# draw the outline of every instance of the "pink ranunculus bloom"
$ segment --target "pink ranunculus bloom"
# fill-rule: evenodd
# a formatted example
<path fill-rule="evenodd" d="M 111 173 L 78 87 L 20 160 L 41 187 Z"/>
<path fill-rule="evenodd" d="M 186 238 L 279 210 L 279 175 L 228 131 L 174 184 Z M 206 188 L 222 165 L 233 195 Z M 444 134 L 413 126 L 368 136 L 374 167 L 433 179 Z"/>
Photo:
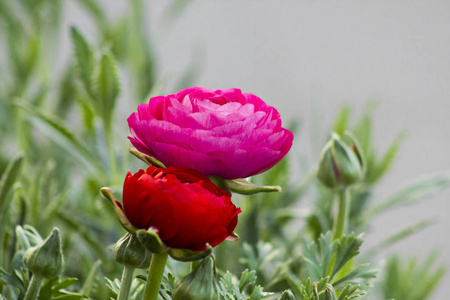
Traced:
<path fill-rule="evenodd" d="M 283 127 L 280 115 L 276 109 L 268 105 L 258 97 L 252 94 L 242 92 L 238 89 L 230 89 L 216 90 L 199 87 L 191 87 L 182 90 L 175 94 L 153 97 L 146 103 L 140 104 L 136 112 L 132 113 L 128 119 L 128 124 L 133 137 L 129 137 L 132 144 L 140 151 L 156 158 L 168 166 L 184 167 L 196 169 L 208 176 L 214 175 L 227 179 L 243 178 L 261 173 L 272 167 L 284 157 L 292 146 L 293 133 Z"/>

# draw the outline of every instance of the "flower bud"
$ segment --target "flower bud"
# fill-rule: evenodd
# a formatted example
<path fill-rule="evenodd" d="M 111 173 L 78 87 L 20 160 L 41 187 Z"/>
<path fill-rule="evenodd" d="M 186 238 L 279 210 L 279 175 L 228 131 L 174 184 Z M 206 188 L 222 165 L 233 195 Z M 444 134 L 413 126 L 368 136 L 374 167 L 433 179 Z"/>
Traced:
<path fill-rule="evenodd" d="M 115 260 L 121 264 L 128 267 L 135 268 L 141 268 L 145 269 L 149 267 L 151 258 L 151 253 L 147 251 L 143 245 L 139 241 L 135 235 L 128 233 L 123 237 L 115 244 L 113 254 Z"/>
<path fill-rule="evenodd" d="M 173 300 L 214 300 L 219 299 L 219 291 L 216 279 L 216 275 L 214 258 L 210 255 L 204 259 L 200 265 L 189 274 L 178 281 L 175 287 L 173 295 Z"/>
<path fill-rule="evenodd" d="M 324 295 L 324 300 L 336 300 L 338 299 L 335 291 L 332 285 L 331 284 L 327 284 L 327 287 L 325 288 Z"/>
<path fill-rule="evenodd" d="M 52 278 L 57 276 L 62 271 L 63 267 L 63 258 L 61 244 L 61 239 L 59 233 L 59 229 L 54 228 L 51 234 L 41 245 L 34 247 L 28 249 L 25 253 L 23 259 L 25 265 L 34 275 L 39 276 L 45 278 Z"/>
<path fill-rule="evenodd" d="M 295 300 L 295 296 L 293 294 L 290 290 L 285 290 L 282 294 L 278 300 Z"/>
<path fill-rule="evenodd" d="M 357 182 L 362 179 L 364 172 L 364 163 L 361 151 L 357 141 L 349 132 L 346 132 L 345 138 L 348 142 L 344 142 L 337 134 L 333 133 L 331 140 L 326 145 L 322 151 L 317 175 L 320 181 L 328 187 L 333 188 L 342 188 L 347 187 Z"/>

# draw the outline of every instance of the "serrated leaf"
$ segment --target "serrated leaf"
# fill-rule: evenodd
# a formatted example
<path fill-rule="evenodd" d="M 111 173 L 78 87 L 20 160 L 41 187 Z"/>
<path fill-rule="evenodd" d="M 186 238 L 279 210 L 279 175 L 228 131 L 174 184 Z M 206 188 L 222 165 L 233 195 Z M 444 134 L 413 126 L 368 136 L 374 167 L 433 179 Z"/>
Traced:
<path fill-rule="evenodd" d="M 104 10 L 99 4 L 97 1 L 93 0 L 75 0 L 78 2 L 93 16 L 99 28 L 102 28 L 105 23 L 105 19 Z"/>
<path fill-rule="evenodd" d="M 76 62 L 77 70 L 84 87 L 89 96 L 94 97 L 92 75 L 93 77 L 93 73 L 95 60 L 94 54 L 88 43 L 82 34 L 78 30 L 76 27 L 72 26 L 71 29 L 71 36 L 72 42 L 74 46 Z"/>
<path fill-rule="evenodd" d="M 107 285 L 108 287 L 116 298 L 120 290 L 120 282 L 117 278 L 113 280 L 109 280 L 111 279 L 105 277 L 106 282 L 107 280 Z"/>
<path fill-rule="evenodd" d="M 436 218 L 432 217 L 433 218 L 428 218 L 420 221 L 411 226 L 409 226 L 391 235 L 386 239 L 381 242 L 370 249 L 364 254 L 364 258 L 369 258 L 373 257 L 381 251 L 385 249 L 399 241 L 404 239 L 424 229 L 437 223 Z"/>
<path fill-rule="evenodd" d="M 327 287 L 325 288 L 324 295 L 324 300 L 337 300 L 337 296 L 335 291 L 332 285 L 331 284 L 327 284 Z"/>
<path fill-rule="evenodd" d="M 79 280 L 76 278 L 66 278 L 64 279 L 56 284 L 57 285 L 54 285 L 52 289 L 53 289 L 55 293 L 55 291 L 60 291 L 58 290 L 64 289 L 72 285 Z"/>
<path fill-rule="evenodd" d="M 246 287 L 249 286 L 249 287 L 254 286 L 254 285 L 256 281 L 256 272 L 254 271 L 250 271 L 247 269 L 245 269 L 242 273 L 239 282 L 239 289 L 242 293 Z"/>
<path fill-rule="evenodd" d="M 59 281 L 59 277 L 53 277 L 55 278 L 47 279 L 45 280 L 39 292 L 38 300 L 44 300 L 51 299 L 53 295 L 53 291 L 52 286 Z"/>
<path fill-rule="evenodd" d="M 61 295 L 54 297 L 52 297 L 51 300 L 73 300 L 85 299 L 89 298 L 84 295 L 75 293 L 70 293 L 68 294 Z"/>
<path fill-rule="evenodd" d="M 5 229 L 7 220 L 6 213 L 5 213 L 13 199 L 10 195 L 12 188 L 14 184 L 17 180 L 20 173 L 23 157 L 19 155 L 19 157 L 10 161 L 5 170 L 1 176 L 0 181 L 0 216 L 2 216 L 0 220 L 0 243 L 3 244 L 6 231 Z M 0 245 L 0 263 L 2 262 L 3 256 L 4 247 Z"/>
<path fill-rule="evenodd" d="M 342 283 L 348 281 L 350 281 L 356 279 L 368 279 L 375 278 L 377 273 L 375 270 L 371 269 L 369 264 L 362 264 L 355 268 L 350 272 L 344 276 L 333 282 L 333 286 L 337 286 Z"/>
<path fill-rule="evenodd" d="M 440 173 L 427 176 L 423 179 L 414 182 L 401 189 L 386 200 L 377 205 L 376 205 L 367 212 L 367 218 L 372 218 L 388 210 L 394 209 L 394 208 L 416 202 L 431 196 L 439 192 L 450 184 L 450 173 Z"/>
<path fill-rule="evenodd" d="M 3 217 L 3 211 L 7 205 L 6 200 L 7 196 L 11 190 L 13 185 L 16 181 L 20 171 L 23 159 L 23 156 L 20 156 L 10 162 L 3 173 L 0 180 L 0 212 Z"/>
<path fill-rule="evenodd" d="M 91 268 L 80 291 L 81 293 L 89 296 L 93 287 L 94 283 L 95 277 L 98 271 L 101 264 L 101 260 L 97 260 Z"/>
<path fill-rule="evenodd" d="M 400 146 L 405 136 L 405 132 L 398 135 L 380 160 L 375 163 L 375 164 L 369 171 L 366 175 L 366 180 L 371 183 L 375 183 L 388 171 L 392 163 L 398 152 Z"/>
<path fill-rule="evenodd" d="M 79 159 L 90 169 L 93 169 L 101 173 L 102 168 L 99 164 L 99 160 L 75 134 L 64 125 L 62 121 L 55 117 L 41 111 L 28 105 L 17 103 L 16 105 L 32 116 L 37 120 L 52 130 L 52 132 L 48 133 L 48 137 L 56 143 L 67 150 L 67 153 Z"/>
<path fill-rule="evenodd" d="M 332 127 L 332 131 L 336 132 L 338 135 L 343 136 L 348 127 L 348 123 L 350 115 L 350 107 L 346 105 L 342 107 Z"/>
<path fill-rule="evenodd" d="M 331 274 L 331 278 L 349 261 L 355 256 L 359 253 L 359 249 L 363 241 L 360 236 L 356 237 L 353 235 L 345 236 L 338 240 L 337 241 L 334 264 Z"/>
<path fill-rule="evenodd" d="M 115 104 L 120 91 L 120 85 L 117 73 L 117 67 L 114 59 L 110 53 L 104 53 L 100 59 L 99 68 L 95 79 L 96 87 L 96 94 L 98 98 L 93 100 L 98 103 L 96 106 L 106 125 L 106 126 L 110 126 L 110 124 L 114 110 Z"/>

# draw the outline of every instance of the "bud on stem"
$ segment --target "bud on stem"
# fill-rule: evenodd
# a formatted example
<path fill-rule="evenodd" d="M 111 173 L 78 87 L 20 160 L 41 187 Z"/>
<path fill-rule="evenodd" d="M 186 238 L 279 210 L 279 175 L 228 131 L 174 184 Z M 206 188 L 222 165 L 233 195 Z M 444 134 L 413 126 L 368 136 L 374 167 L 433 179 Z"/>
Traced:
<path fill-rule="evenodd" d="M 345 137 L 346 142 L 340 138 L 337 134 L 333 133 L 331 140 L 326 145 L 322 151 L 317 175 L 319 180 L 325 185 L 330 188 L 345 188 L 361 180 L 364 174 L 364 160 L 357 140 L 347 131 Z"/>
<path fill-rule="evenodd" d="M 214 258 L 210 255 L 203 260 L 199 266 L 195 268 L 192 272 L 178 281 L 173 292 L 173 300 L 214 300 L 219 298 L 219 294 L 216 279 L 216 275 Z"/>
<path fill-rule="evenodd" d="M 30 248 L 25 252 L 23 259 L 25 266 L 32 272 L 32 276 L 26 292 L 24 300 L 32 300 L 37 299 L 38 294 L 44 279 L 58 276 L 63 267 L 63 259 L 61 245 L 61 239 L 59 233 L 59 229 L 54 228 L 52 232 L 41 245 Z"/>
<path fill-rule="evenodd" d="M 62 271 L 63 265 L 63 259 L 61 245 L 61 239 L 59 233 L 59 229 L 54 228 L 50 236 L 40 245 L 29 249 L 25 252 L 23 260 L 27 268 L 35 275 L 44 278 L 52 278 L 57 276 Z"/>

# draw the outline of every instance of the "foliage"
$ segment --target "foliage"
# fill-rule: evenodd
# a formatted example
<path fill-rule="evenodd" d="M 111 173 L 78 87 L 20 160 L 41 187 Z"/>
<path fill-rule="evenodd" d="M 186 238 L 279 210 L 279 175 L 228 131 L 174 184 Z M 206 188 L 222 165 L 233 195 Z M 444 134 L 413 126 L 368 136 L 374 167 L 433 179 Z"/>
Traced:
<path fill-rule="evenodd" d="M 158 57 L 153 46 L 168 30 L 190 1 L 182 0 L 171 1 L 161 22 L 150 32 L 144 14 L 146 2 L 142 0 L 127 1 L 127 9 L 120 15 L 110 20 L 100 2 L 91 0 L 46 1 L 0 1 L 0 65 L 0 187 L 0 299 L 22 299 L 31 279 L 21 259 L 28 248 L 38 245 L 55 225 L 61 229 L 66 266 L 62 276 L 45 280 L 38 299 L 115 299 L 119 290 L 121 266 L 112 260 L 112 246 L 125 232 L 117 222 L 112 207 L 100 197 L 99 191 L 102 186 L 110 185 L 117 200 L 121 198 L 121 188 L 126 172 L 146 166 L 128 153 L 126 141 L 126 116 L 150 96 L 172 92 L 167 86 L 185 87 L 194 83 L 200 67 L 196 61 L 177 78 L 158 71 Z M 352 188 L 348 232 L 354 233 L 332 241 L 330 232 L 334 219 L 334 193 L 315 179 L 317 162 L 304 157 L 287 157 L 270 170 L 249 180 L 257 186 L 271 186 L 270 190 L 282 189 L 281 193 L 274 192 L 240 196 L 235 194 L 233 198 L 242 211 L 236 231 L 242 237 L 238 243 L 225 242 L 214 249 L 221 296 L 225 299 L 276 299 L 289 288 L 296 299 L 343 299 L 362 298 L 366 292 L 377 299 L 428 299 L 442 278 L 445 268 L 432 265 L 437 256 L 431 255 L 421 264 L 414 258 L 389 257 L 386 265 L 372 259 L 385 249 L 435 223 L 429 219 L 421 220 L 409 227 L 402 228 L 373 247 L 360 254 L 363 241 L 360 234 L 369 230 L 374 218 L 382 214 L 429 198 L 450 185 L 450 174 L 446 172 L 425 176 L 400 188 L 386 199 L 373 199 L 374 191 L 392 166 L 405 135 L 401 132 L 382 154 L 373 143 L 373 103 L 369 102 L 366 109 L 358 120 L 352 124 L 353 113 L 349 107 L 342 108 L 328 132 L 343 135 L 348 128 L 355 134 L 365 155 L 366 172 L 362 182 Z M 170 261 L 159 293 L 162 299 L 170 300 L 176 281 L 188 274 L 186 263 Z M 95 27 L 93 37 L 76 25 L 66 28 L 61 21 L 65 7 L 70 4 L 80 8 Z M 70 57 L 61 63 L 61 71 L 52 64 L 64 36 L 72 45 Z M 138 271 L 133 281 L 130 299 L 141 299 L 147 273 Z M 247 181 L 235 181 L 232 190 L 251 190 Z M 313 132 L 311 144 L 325 145 L 320 133 Z M 300 180 L 294 167 L 297 161 L 301 162 Z"/>

